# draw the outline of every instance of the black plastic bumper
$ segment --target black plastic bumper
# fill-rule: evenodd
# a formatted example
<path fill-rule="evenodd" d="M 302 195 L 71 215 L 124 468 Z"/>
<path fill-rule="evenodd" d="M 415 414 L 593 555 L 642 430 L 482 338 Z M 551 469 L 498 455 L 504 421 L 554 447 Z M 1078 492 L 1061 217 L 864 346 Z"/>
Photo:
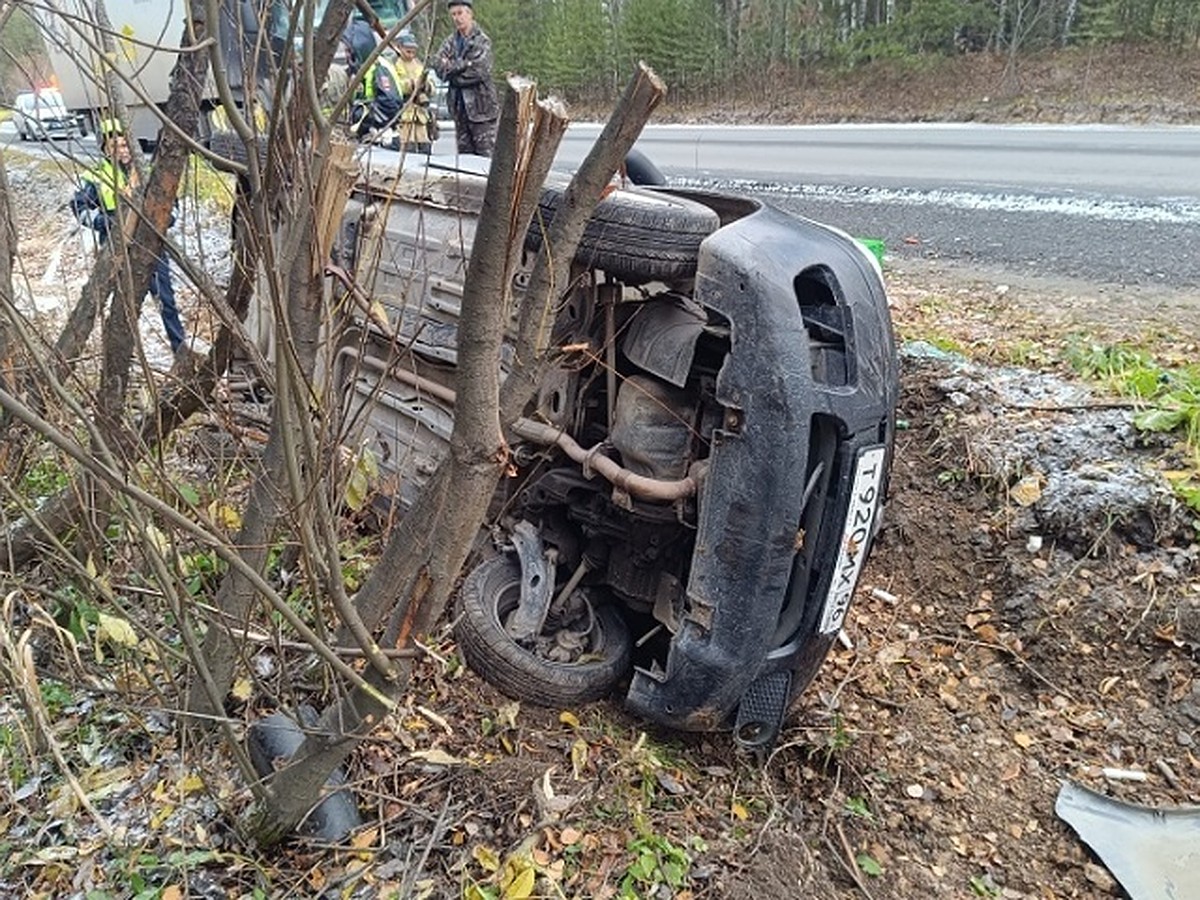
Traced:
<path fill-rule="evenodd" d="M 863 448 L 885 446 L 889 460 L 898 384 L 895 348 L 882 280 L 862 249 L 846 236 L 766 206 L 747 204 L 755 209 L 713 234 L 702 245 L 694 298 L 730 320 L 732 349 L 718 377 L 717 398 L 727 409 L 725 428 L 714 433 L 709 472 L 699 498 L 699 523 L 683 621 L 670 646 L 665 672 L 636 671 L 627 696 L 628 707 L 642 716 L 674 728 L 705 731 L 729 726 L 747 689 L 761 676 L 790 671 L 793 692 L 803 688 L 815 673 L 838 629 L 823 634 L 820 613 L 835 586 L 836 567 L 857 456 Z M 827 487 L 827 522 L 817 537 L 802 535 L 805 490 L 810 481 L 813 432 L 817 422 L 837 439 Z M 820 542 L 804 577 L 796 576 L 797 546 L 806 539 Z M 800 602 L 797 626 L 781 639 L 778 632 L 782 610 Z M 814 356 L 814 345 L 833 345 L 833 375 Z M 805 298 L 806 285 L 828 287 L 824 298 Z M 858 550 L 866 554 L 872 533 Z"/>

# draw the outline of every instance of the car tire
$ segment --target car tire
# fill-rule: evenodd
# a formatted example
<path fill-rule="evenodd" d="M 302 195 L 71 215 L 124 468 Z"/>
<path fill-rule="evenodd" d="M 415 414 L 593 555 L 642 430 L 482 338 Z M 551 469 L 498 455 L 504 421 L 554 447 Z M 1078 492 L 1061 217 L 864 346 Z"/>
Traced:
<path fill-rule="evenodd" d="M 208 147 L 217 158 L 211 161 L 214 168 L 224 172 L 238 172 L 240 167 L 248 167 L 250 158 L 245 142 L 237 133 L 230 131 L 217 131 L 212 134 Z M 260 133 L 255 140 L 256 150 L 260 166 L 265 166 L 268 158 L 268 138 Z"/>
<path fill-rule="evenodd" d="M 610 606 L 596 606 L 591 645 L 588 649 L 586 662 L 566 663 L 547 660 L 518 643 L 505 631 L 501 621 L 505 610 L 515 608 L 520 593 L 521 575 L 519 562 L 513 554 L 505 554 L 487 559 L 466 576 L 460 591 L 460 613 L 455 629 L 455 635 L 468 665 L 483 679 L 514 699 L 545 707 L 568 707 L 596 700 L 608 695 L 630 669 L 632 645 L 628 629 L 620 615 Z"/>
<path fill-rule="evenodd" d="M 613 192 L 600 202 L 586 227 L 575 260 L 589 267 L 603 270 L 631 284 L 656 280 L 670 281 L 693 276 L 696 270 L 700 243 L 720 227 L 719 217 L 714 211 L 699 203 L 657 191 L 635 189 Z M 565 188 L 550 185 L 545 189 L 524 244 L 531 253 L 540 250 L 543 236 L 563 202 Z"/>

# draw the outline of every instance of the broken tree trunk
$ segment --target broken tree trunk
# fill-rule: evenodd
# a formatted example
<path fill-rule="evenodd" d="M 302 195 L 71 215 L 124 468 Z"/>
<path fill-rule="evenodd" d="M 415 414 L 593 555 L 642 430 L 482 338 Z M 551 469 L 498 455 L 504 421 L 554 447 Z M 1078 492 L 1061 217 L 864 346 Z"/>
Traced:
<path fill-rule="evenodd" d="M 512 369 L 505 381 L 501 396 L 501 419 L 506 428 L 521 416 L 525 407 L 534 397 L 541 378 L 553 359 L 548 343 L 558 304 L 568 291 L 575 250 L 596 205 L 655 109 L 666 95 L 666 88 L 660 78 L 643 62 L 639 62 L 620 102 L 566 190 L 561 209 L 573 215 L 556 214 L 545 238 L 546 247 L 536 260 L 521 312 Z"/>
<path fill-rule="evenodd" d="M 566 121 L 554 122 L 552 146 L 544 139 L 529 151 L 530 158 L 539 160 L 540 178 L 519 179 L 528 193 L 507 201 L 507 231 L 500 231 L 499 189 L 512 190 L 513 130 L 519 88 L 509 86 L 483 212 L 475 236 L 462 305 L 459 339 L 459 389 L 450 455 L 394 532 L 384 554 L 356 599 L 364 622 L 371 628 L 395 603 L 384 644 L 402 650 L 441 616 L 507 461 L 507 446 L 500 432 L 501 412 L 497 365 L 507 305 L 495 303 L 495 296 L 507 297 L 513 265 Z M 372 678 L 372 690 L 353 689 L 329 708 L 284 769 L 270 776 L 255 838 L 269 844 L 284 837 L 320 798 L 321 789 L 331 773 L 392 708 L 407 682 L 409 665 L 399 661 L 390 676 Z M 548 265 L 544 247 L 535 266 L 537 293 L 528 292 L 522 317 L 544 322 L 566 289 L 571 263 L 588 219 L 665 89 L 649 68 L 641 65 L 601 139 L 570 186 L 546 243 L 565 264 Z M 504 247 L 508 260 L 499 265 L 495 246 Z M 532 399 L 534 379 L 528 378 L 529 394 L 520 406 Z M 531 333 L 541 336 L 543 329 L 529 325 Z"/>

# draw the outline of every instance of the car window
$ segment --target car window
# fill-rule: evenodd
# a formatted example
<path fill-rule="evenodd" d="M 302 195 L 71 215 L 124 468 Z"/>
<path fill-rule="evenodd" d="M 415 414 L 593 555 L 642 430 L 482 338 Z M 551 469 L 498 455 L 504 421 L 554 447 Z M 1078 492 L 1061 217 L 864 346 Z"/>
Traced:
<path fill-rule="evenodd" d="M 29 115 L 39 112 L 61 116 L 66 114 L 65 102 L 57 91 L 45 91 L 38 94 L 29 93 L 19 94 L 15 101 L 15 107 L 19 112 Z"/>
<path fill-rule="evenodd" d="M 43 110 L 47 110 L 55 112 L 62 112 L 65 108 L 65 104 L 60 94 L 56 92 L 43 92 L 38 95 L 38 104 Z"/>

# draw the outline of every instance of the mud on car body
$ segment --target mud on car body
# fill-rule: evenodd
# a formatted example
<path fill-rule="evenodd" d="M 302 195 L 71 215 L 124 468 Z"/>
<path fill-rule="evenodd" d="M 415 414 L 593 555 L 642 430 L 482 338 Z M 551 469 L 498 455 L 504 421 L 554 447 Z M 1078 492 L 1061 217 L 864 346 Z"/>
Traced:
<path fill-rule="evenodd" d="M 568 706 L 622 690 L 629 709 L 654 722 L 685 730 L 731 729 L 741 744 L 761 748 L 774 740 L 790 701 L 809 683 L 840 629 L 880 519 L 893 438 L 898 366 L 879 266 L 851 237 L 751 199 L 711 193 L 631 188 L 610 192 L 591 220 L 575 261 L 574 286 L 557 315 L 552 344 L 567 348 L 510 434 L 514 465 L 497 492 L 488 534 L 459 591 L 456 635 L 468 664 L 506 694 L 539 705 Z M 361 423 L 362 439 L 392 476 L 399 500 L 409 503 L 446 451 L 453 415 L 458 299 L 486 181 L 486 161 L 432 159 L 412 168 L 385 151 L 373 151 L 343 228 L 346 261 L 387 314 L 391 336 L 365 319 L 337 355 L 348 420 Z M 541 244 L 539 223 L 554 214 L 566 181 L 552 177 L 526 244 L 530 256 Z"/>

